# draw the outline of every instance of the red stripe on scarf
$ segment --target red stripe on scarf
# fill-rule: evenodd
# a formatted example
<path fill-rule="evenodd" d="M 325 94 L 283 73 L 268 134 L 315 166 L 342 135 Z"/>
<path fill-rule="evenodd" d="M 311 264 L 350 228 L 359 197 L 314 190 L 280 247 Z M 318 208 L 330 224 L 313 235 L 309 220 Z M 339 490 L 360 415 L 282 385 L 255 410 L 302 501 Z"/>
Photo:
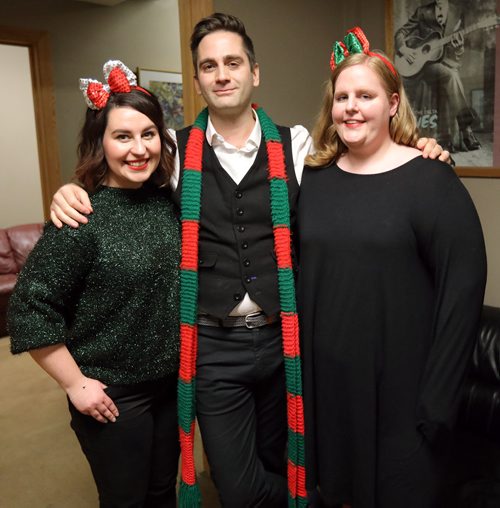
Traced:
<path fill-rule="evenodd" d="M 273 230 L 274 235 L 275 249 L 278 264 L 278 268 L 292 268 L 291 247 L 291 238 L 290 231 L 288 227 L 284 226 L 285 227 L 278 227 Z"/>
<path fill-rule="evenodd" d="M 277 178 L 287 180 L 285 161 L 284 153 L 282 143 L 273 141 L 266 142 L 268 157 L 268 179 Z"/>
<path fill-rule="evenodd" d="M 187 147 L 185 155 L 184 168 L 198 171 L 202 171 L 202 160 L 203 146 L 205 134 L 204 131 L 200 130 L 199 128 L 193 127 L 190 132 L 188 140 Z"/>
<path fill-rule="evenodd" d="M 196 482 L 196 478 L 194 464 L 194 458 L 193 449 L 195 425 L 193 421 L 189 434 L 186 434 L 180 426 L 179 428 L 180 440 L 180 444 L 183 455 L 182 468 L 182 478 L 185 483 L 189 485 L 194 485 Z"/>
<path fill-rule="evenodd" d="M 182 241 L 182 252 L 180 268 L 194 271 L 198 271 L 198 242 L 197 242 L 199 231 L 199 222 L 194 221 L 182 220 L 182 231 L 181 235 Z"/>
<path fill-rule="evenodd" d="M 297 339 L 299 327 L 298 317 L 296 313 L 286 313 L 282 312 L 281 315 L 282 323 L 283 347 L 284 355 L 289 358 L 294 358 L 300 355 L 300 347 Z"/>
<path fill-rule="evenodd" d="M 304 414 L 303 401 L 302 396 L 296 395 L 296 396 L 289 393 L 287 394 L 288 416 L 288 423 L 291 430 L 297 434 L 304 435 L 304 424 L 302 416 Z"/>
<path fill-rule="evenodd" d="M 197 343 L 197 326 L 181 323 L 180 327 L 181 343 L 182 345 L 180 358 L 179 375 L 180 379 L 186 383 L 190 383 L 195 375 L 196 365 L 196 359 L 193 364 L 192 354 L 193 348 L 196 354 Z"/>
<path fill-rule="evenodd" d="M 288 469 L 289 487 L 290 493 L 293 498 L 296 498 L 297 496 L 305 498 L 307 497 L 307 492 L 305 486 L 305 467 L 294 465 L 289 459 L 288 464 Z"/>

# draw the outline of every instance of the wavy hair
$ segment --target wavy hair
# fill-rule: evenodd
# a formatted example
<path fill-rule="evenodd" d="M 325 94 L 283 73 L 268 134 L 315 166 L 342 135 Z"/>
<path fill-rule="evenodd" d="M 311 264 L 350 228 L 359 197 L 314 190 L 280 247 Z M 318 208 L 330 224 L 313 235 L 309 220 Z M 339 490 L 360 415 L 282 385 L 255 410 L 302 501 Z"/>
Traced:
<path fill-rule="evenodd" d="M 358 53 L 350 55 L 333 69 L 329 80 L 326 84 L 321 108 L 312 131 L 312 135 L 315 153 L 306 157 L 306 164 L 315 167 L 328 165 L 338 160 L 340 156 L 348 150 L 347 146 L 342 142 L 332 119 L 332 112 L 335 84 L 341 72 L 347 68 L 357 65 L 365 65 L 374 71 L 379 78 L 389 100 L 395 92 L 399 95 L 399 105 L 396 113 L 390 120 L 389 130 L 391 139 L 398 144 L 415 147 L 418 139 L 418 133 L 416 120 L 403 86 L 401 78 L 398 72 L 395 76 L 388 67 L 380 58 L 362 53 Z M 384 56 L 381 51 L 375 51 Z"/>
<path fill-rule="evenodd" d="M 87 109 L 85 121 L 80 133 L 80 140 L 77 151 L 78 160 L 73 179 L 90 192 L 94 192 L 104 181 L 109 169 L 105 157 L 103 146 L 103 138 L 107 123 L 109 111 L 115 108 L 126 107 L 134 109 L 148 117 L 155 125 L 159 133 L 161 144 L 161 152 L 159 165 L 146 182 L 158 187 L 168 186 L 174 170 L 174 160 L 176 149 L 175 143 L 167 131 L 164 121 L 161 107 L 157 99 L 153 94 L 149 95 L 139 90 L 132 90 L 127 93 L 111 93 L 105 107 L 100 110 Z"/>

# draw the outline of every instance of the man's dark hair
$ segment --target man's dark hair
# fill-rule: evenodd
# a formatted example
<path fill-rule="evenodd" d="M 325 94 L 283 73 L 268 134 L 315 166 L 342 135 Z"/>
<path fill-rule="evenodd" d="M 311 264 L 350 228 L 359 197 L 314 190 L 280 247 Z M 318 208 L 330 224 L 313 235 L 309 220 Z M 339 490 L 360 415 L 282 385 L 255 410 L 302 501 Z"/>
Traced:
<path fill-rule="evenodd" d="M 195 73 L 197 76 L 198 51 L 198 47 L 202 39 L 206 36 L 217 31 L 224 31 L 236 33 L 241 36 L 243 42 L 243 46 L 249 60 L 251 70 L 253 70 L 256 63 L 254 48 L 251 38 L 247 35 L 245 27 L 242 21 L 235 16 L 223 13 L 216 13 L 204 18 L 197 23 L 192 33 L 190 46 Z"/>

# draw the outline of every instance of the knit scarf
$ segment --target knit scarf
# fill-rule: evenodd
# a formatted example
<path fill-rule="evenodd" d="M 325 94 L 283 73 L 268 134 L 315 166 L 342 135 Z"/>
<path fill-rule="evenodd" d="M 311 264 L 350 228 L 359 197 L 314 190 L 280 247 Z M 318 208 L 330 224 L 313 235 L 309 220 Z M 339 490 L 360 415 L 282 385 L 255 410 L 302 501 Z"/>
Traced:
<path fill-rule="evenodd" d="M 180 334 L 181 344 L 178 389 L 178 412 L 181 452 L 181 482 L 179 492 L 179 508 L 198 508 L 201 504 L 201 494 L 197 484 L 194 460 L 195 402 L 195 389 L 197 345 L 198 269 L 198 251 L 201 204 L 203 147 L 208 119 L 208 111 L 206 107 L 198 116 L 192 127 L 188 138 L 182 175 L 181 208 L 182 241 L 180 275 Z M 292 267 L 290 224 L 290 214 L 285 159 L 282 141 L 277 127 L 261 108 L 257 108 L 256 113 L 259 119 L 267 149 L 268 165 L 268 177 L 270 188 L 270 208 L 273 227 L 274 245 L 277 260 L 281 323 L 287 394 L 288 444 L 288 504 L 290 508 L 307 507 L 305 481 L 304 450 L 304 419 L 298 319 L 296 305 L 294 278 Z"/>

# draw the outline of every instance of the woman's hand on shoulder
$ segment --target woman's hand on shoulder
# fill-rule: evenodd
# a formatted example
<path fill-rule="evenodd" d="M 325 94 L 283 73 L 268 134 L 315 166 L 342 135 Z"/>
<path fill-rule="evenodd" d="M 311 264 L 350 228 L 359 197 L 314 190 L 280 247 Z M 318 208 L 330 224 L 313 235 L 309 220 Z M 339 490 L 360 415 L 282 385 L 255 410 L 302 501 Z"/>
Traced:
<path fill-rule="evenodd" d="M 83 414 L 91 416 L 101 423 L 115 422 L 119 414 L 118 410 L 113 401 L 105 392 L 106 385 L 95 379 L 82 377 L 70 387 L 66 389 L 66 393 L 77 410 Z"/>
<path fill-rule="evenodd" d="M 66 224 L 74 228 L 78 227 L 80 223 L 84 224 L 89 221 L 85 215 L 92 212 L 92 207 L 89 198 L 88 193 L 83 189 L 77 185 L 73 184 L 66 184 L 59 189 L 53 197 L 50 207 L 50 217 L 55 226 L 59 228 Z"/>
<path fill-rule="evenodd" d="M 445 150 L 437 143 L 436 139 L 432 138 L 427 138 L 423 137 L 418 139 L 416 147 L 422 151 L 423 158 L 438 159 L 451 165 L 451 160 L 449 151 Z"/>

